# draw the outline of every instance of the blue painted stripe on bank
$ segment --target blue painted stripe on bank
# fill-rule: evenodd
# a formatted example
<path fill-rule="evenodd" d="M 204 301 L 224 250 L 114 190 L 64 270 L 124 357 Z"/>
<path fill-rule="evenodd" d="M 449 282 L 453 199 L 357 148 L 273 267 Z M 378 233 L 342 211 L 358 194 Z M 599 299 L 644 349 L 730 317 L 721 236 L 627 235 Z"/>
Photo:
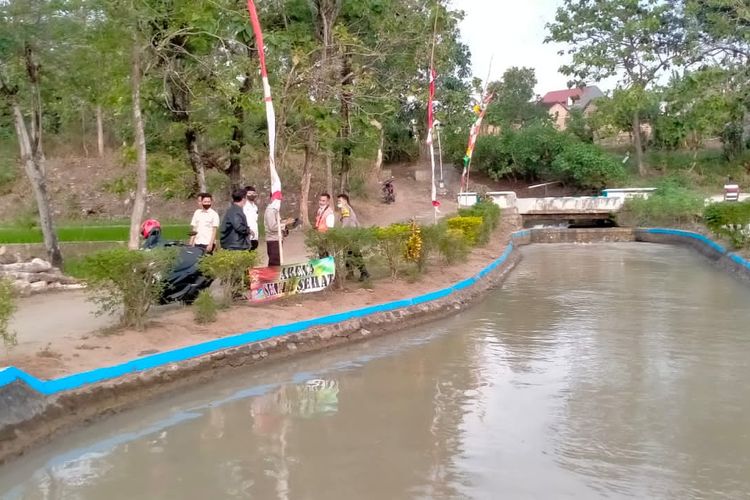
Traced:
<path fill-rule="evenodd" d="M 711 248 L 726 256 L 734 262 L 750 270 L 750 261 L 735 253 L 729 251 L 723 246 L 715 242 L 702 234 L 689 231 L 665 228 L 650 228 L 642 230 L 647 233 L 656 234 L 672 235 L 676 236 L 685 237 L 697 240 L 707 245 Z"/>
<path fill-rule="evenodd" d="M 475 275 L 448 287 L 414 297 L 370 306 L 354 310 L 243 333 L 143 357 L 134 359 L 121 364 L 92 370 L 50 380 L 41 380 L 15 367 L 0 369 L 0 388 L 20 379 L 39 393 L 50 395 L 117 378 L 126 375 L 173 364 L 231 348 L 239 347 L 303 331 L 312 327 L 330 325 L 353 319 L 359 319 L 376 313 L 387 312 L 437 300 L 461 291 L 474 284 L 505 262 L 513 250 L 512 242 L 505 247 L 504 253 Z M 512 238 L 522 237 L 528 234 L 529 230 L 513 233 Z"/>

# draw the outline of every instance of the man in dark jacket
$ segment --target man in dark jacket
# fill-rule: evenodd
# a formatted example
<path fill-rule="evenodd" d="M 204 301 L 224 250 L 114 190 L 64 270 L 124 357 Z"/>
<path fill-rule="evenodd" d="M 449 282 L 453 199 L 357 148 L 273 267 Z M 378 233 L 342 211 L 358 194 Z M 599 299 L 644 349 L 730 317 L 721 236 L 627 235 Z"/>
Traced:
<path fill-rule="evenodd" d="M 233 202 L 224 215 L 221 225 L 220 238 L 221 248 L 228 250 L 250 250 L 250 244 L 249 238 L 250 230 L 243 209 L 246 202 L 246 191 L 243 189 L 239 189 L 232 192 L 232 198 Z"/>

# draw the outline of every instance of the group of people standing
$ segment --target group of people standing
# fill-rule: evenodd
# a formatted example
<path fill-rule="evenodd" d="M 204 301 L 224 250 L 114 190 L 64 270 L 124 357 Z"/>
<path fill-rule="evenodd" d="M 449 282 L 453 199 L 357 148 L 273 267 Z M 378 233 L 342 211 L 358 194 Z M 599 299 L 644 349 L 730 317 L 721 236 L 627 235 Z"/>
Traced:
<path fill-rule="evenodd" d="M 213 198 L 210 193 L 200 193 L 198 197 L 199 207 L 194 213 L 191 222 L 192 234 L 189 244 L 201 248 L 208 253 L 212 253 L 216 247 L 217 236 L 222 249 L 240 251 L 252 251 L 257 249 L 259 244 L 259 207 L 257 203 L 257 193 L 253 185 L 231 192 L 232 203 L 222 217 L 212 208 Z M 324 232 L 336 226 L 337 217 L 339 227 L 359 227 L 359 222 L 347 194 L 338 195 L 336 205 L 339 216 L 331 205 L 331 195 L 323 192 L 319 197 L 319 207 L 317 211 L 314 225 L 315 231 Z M 270 200 L 264 212 L 264 222 L 268 267 L 281 265 L 280 256 L 280 244 L 281 234 L 285 228 L 279 217 L 280 200 Z M 347 258 L 347 270 L 352 275 L 354 266 L 358 268 L 361 281 L 369 277 L 360 254 L 355 251 L 350 251 Z"/>
<path fill-rule="evenodd" d="M 257 250 L 259 243 L 259 208 L 257 202 L 257 193 L 253 185 L 231 192 L 232 202 L 222 219 L 212 207 L 213 199 L 211 193 L 200 193 L 198 197 L 199 207 L 194 213 L 191 221 L 192 233 L 190 244 L 202 248 L 208 253 L 213 252 L 216 247 L 217 236 L 223 249 L 229 250 L 246 251 Z M 278 211 L 281 203 L 277 200 L 272 200 L 267 206 L 264 214 L 265 236 L 269 260 L 268 266 L 280 266 L 279 227 Z"/>

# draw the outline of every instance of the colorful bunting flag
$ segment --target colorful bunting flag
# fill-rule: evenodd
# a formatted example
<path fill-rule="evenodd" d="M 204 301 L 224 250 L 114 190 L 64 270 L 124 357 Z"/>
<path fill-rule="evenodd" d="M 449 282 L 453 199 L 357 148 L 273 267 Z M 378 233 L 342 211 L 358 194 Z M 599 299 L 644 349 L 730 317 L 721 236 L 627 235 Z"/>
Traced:
<path fill-rule="evenodd" d="M 492 95 L 484 95 L 481 104 L 479 105 L 478 116 L 471 128 L 465 157 L 463 158 L 464 164 L 461 181 L 461 187 L 460 192 L 466 192 L 468 189 L 468 183 L 471 160 L 473 152 L 481 127 L 482 121 L 489 103 L 492 99 Z M 473 107 L 476 113 L 477 104 Z"/>

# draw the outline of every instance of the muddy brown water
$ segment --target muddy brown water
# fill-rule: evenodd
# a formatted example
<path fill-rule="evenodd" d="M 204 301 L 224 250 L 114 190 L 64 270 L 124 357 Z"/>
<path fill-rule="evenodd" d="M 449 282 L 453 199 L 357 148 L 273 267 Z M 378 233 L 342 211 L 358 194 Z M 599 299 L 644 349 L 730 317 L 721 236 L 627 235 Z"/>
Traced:
<path fill-rule="evenodd" d="M 750 485 L 750 287 L 713 268 L 688 250 L 668 246 L 636 244 L 542 245 L 523 248 L 524 259 L 505 284 L 479 304 L 449 319 L 363 343 L 254 370 L 127 412 L 69 434 L 0 469 L 0 499 L 190 499 L 257 498 L 302 499 L 505 498 L 749 498 Z"/>

